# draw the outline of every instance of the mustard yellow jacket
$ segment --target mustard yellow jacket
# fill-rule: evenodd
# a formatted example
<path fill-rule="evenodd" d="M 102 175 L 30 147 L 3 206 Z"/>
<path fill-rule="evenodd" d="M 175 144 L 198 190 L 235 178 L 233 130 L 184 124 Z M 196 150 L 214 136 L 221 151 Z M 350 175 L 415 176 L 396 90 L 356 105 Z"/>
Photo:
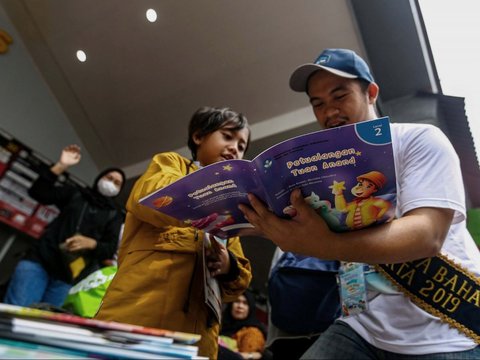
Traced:
<path fill-rule="evenodd" d="M 139 199 L 158 189 L 163 187 L 186 175 L 187 173 L 198 169 L 191 161 L 173 152 L 156 154 L 147 170 L 136 183 L 127 202 L 127 213 L 123 237 L 119 248 L 118 271 L 106 293 L 96 318 L 164 329 L 200 334 L 199 355 L 215 359 L 217 355 L 217 343 L 219 324 L 209 313 L 204 297 L 201 254 L 203 243 L 203 233 L 155 210 L 138 204 Z M 218 278 L 222 293 L 222 301 L 227 302 L 235 300 L 249 285 L 251 278 L 251 270 L 250 263 L 244 256 L 239 237 L 228 239 L 227 248 L 235 256 L 240 275 L 233 279 Z"/>

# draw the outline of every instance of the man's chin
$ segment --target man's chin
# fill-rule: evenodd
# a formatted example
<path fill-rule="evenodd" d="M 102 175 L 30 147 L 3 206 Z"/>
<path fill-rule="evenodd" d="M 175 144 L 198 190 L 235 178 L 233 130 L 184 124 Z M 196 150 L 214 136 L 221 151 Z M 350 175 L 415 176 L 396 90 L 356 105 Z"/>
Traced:
<path fill-rule="evenodd" d="M 346 122 L 338 122 L 340 123 L 335 123 L 331 125 L 328 125 L 328 128 L 335 128 L 343 126 L 349 124 Z"/>

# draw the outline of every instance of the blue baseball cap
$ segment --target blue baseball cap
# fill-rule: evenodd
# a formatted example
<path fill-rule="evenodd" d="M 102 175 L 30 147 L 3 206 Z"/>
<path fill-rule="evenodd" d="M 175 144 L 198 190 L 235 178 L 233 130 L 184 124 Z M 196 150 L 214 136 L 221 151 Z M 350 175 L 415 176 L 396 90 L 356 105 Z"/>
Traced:
<path fill-rule="evenodd" d="M 341 77 L 355 79 L 363 79 L 370 83 L 374 81 L 373 77 L 367 64 L 362 58 L 353 51 L 348 49 L 325 49 L 317 58 L 314 62 L 301 65 L 293 72 L 290 78 L 290 88 L 295 91 L 300 92 L 306 92 L 308 79 L 315 72 L 323 69 Z"/>

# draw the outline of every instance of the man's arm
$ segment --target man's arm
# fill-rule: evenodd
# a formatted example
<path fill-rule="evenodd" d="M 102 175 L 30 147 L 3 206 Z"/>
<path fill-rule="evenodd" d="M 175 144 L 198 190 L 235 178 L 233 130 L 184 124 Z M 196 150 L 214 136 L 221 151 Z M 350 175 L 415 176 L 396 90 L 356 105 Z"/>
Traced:
<path fill-rule="evenodd" d="M 253 195 L 249 195 L 251 207 L 244 205 L 239 206 L 249 222 L 255 226 L 257 233 L 271 240 L 283 250 L 325 259 L 361 262 L 372 264 L 383 263 L 395 263 L 408 261 L 436 255 L 440 251 L 453 218 L 454 211 L 450 209 L 429 207 L 419 208 L 409 211 L 400 218 L 384 224 L 360 230 L 343 233 L 336 233 L 330 230 L 325 222 L 304 200 L 299 190 L 294 190 L 291 196 L 291 204 L 297 211 L 297 215 L 291 220 L 281 219 L 269 211 L 260 200 Z"/>

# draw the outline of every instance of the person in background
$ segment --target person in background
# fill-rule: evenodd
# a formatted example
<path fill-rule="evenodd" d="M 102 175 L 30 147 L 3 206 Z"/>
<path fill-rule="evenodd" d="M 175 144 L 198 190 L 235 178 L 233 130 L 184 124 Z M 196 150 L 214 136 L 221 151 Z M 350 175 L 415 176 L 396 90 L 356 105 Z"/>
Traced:
<path fill-rule="evenodd" d="M 118 250 L 114 255 L 113 259 L 109 259 L 101 263 L 101 268 L 95 271 L 71 287 L 63 305 L 62 308 L 72 314 L 88 318 L 94 317 L 97 312 L 107 288 L 115 275 L 117 270 L 117 266 Z M 123 234 L 124 223 L 122 223 L 119 235 L 118 243 L 119 245 Z"/>
<path fill-rule="evenodd" d="M 218 360 L 225 360 L 238 358 L 241 359 L 264 359 L 263 354 L 265 348 L 266 328 L 264 324 L 257 319 L 255 297 L 250 291 L 246 291 L 234 301 L 228 304 L 223 312 L 222 323 L 220 332 Z"/>
<path fill-rule="evenodd" d="M 225 239 L 225 245 L 202 231 L 153 209 L 139 204 L 140 199 L 200 168 L 227 159 L 242 159 L 249 143 L 250 133 L 246 116 L 227 108 L 202 107 L 195 112 L 190 120 L 188 132 L 188 146 L 192 154 L 192 161 L 174 152 L 161 153 L 154 156 L 147 170 L 136 182 L 127 202 L 127 212 L 123 236 L 119 251 L 117 274 L 108 288 L 95 318 L 196 334 L 200 334 L 199 355 L 214 359 L 217 355 L 219 323 L 205 301 L 203 258 L 205 236 L 215 245 L 206 250 L 206 262 L 210 273 L 218 282 L 223 302 L 233 301 L 247 288 L 251 280 L 251 264 L 245 257 L 238 237 Z"/>
<path fill-rule="evenodd" d="M 41 237 L 17 265 L 12 275 L 3 302 L 24 307 L 42 303 L 57 307 L 61 307 L 72 285 L 78 282 L 102 266 L 102 262 L 113 258 L 116 251 L 119 233 L 123 217 L 113 198 L 119 194 L 125 182 L 125 175 L 120 168 L 109 168 L 101 172 L 94 181 L 92 188 L 69 185 L 56 185 L 57 178 L 70 167 L 78 164 L 81 159 L 81 149 L 76 145 L 69 145 L 63 149 L 59 160 L 46 172 L 41 174 L 29 190 L 29 195 L 40 203 L 48 205 L 53 204 L 59 208 L 60 213 L 46 229 Z"/>
<path fill-rule="evenodd" d="M 283 250 L 324 259 L 368 264 L 382 272 L 376 273 L 384 280 L 384 284 L 369 282 L 366 276 L 368 308 L 353 316 L 344 315 L 327 329 L 301 358 L 308 359 L 375 359 L 382 358 L 405 359 L 469 359 L 480 358 L 478 320 L 479 300 L 480 253 L 466 227 L 465 193 L 459 159 L 452 145 L 442 131 L 432 125 L 422 124 L 392 123 L 391 129 L 397 184 L 397 199 L 396 218 L 387 223 L 350 232 L 334 233 L 304 200 L 300 190 L 294 190 L 291 195 L 291 203 L 298 213 L 291 220 L 281 219 L 269 211 L 261 201 L 253 195 L 249 195 L 250 206 L 243 204 L 239 205 L 249 222 L 255 226 L 256 233 L 270 239 Z M 315 61 L 298 67 L 290 77 L 290 87 L 295 91 L 306 93 L 316 118 L 322 128 L 332 128 L 378 118 L 375 106 L 380 88 L 375 82 L 365 61 L 350 49 L 325 49 Z M 395 281 L 404 291 L 392 286 L 387 278 L 394 276 L 394 272 L 401 274 Z M 415 289 L 410 281 L 416 280 L 424 274 L 427 278 Z M 434 305 L 418 300 L 422 296 Z M 412 299 L 408 294 L 418 294 Z M 463 310 L 469 315 L 461 316 Z"/>

